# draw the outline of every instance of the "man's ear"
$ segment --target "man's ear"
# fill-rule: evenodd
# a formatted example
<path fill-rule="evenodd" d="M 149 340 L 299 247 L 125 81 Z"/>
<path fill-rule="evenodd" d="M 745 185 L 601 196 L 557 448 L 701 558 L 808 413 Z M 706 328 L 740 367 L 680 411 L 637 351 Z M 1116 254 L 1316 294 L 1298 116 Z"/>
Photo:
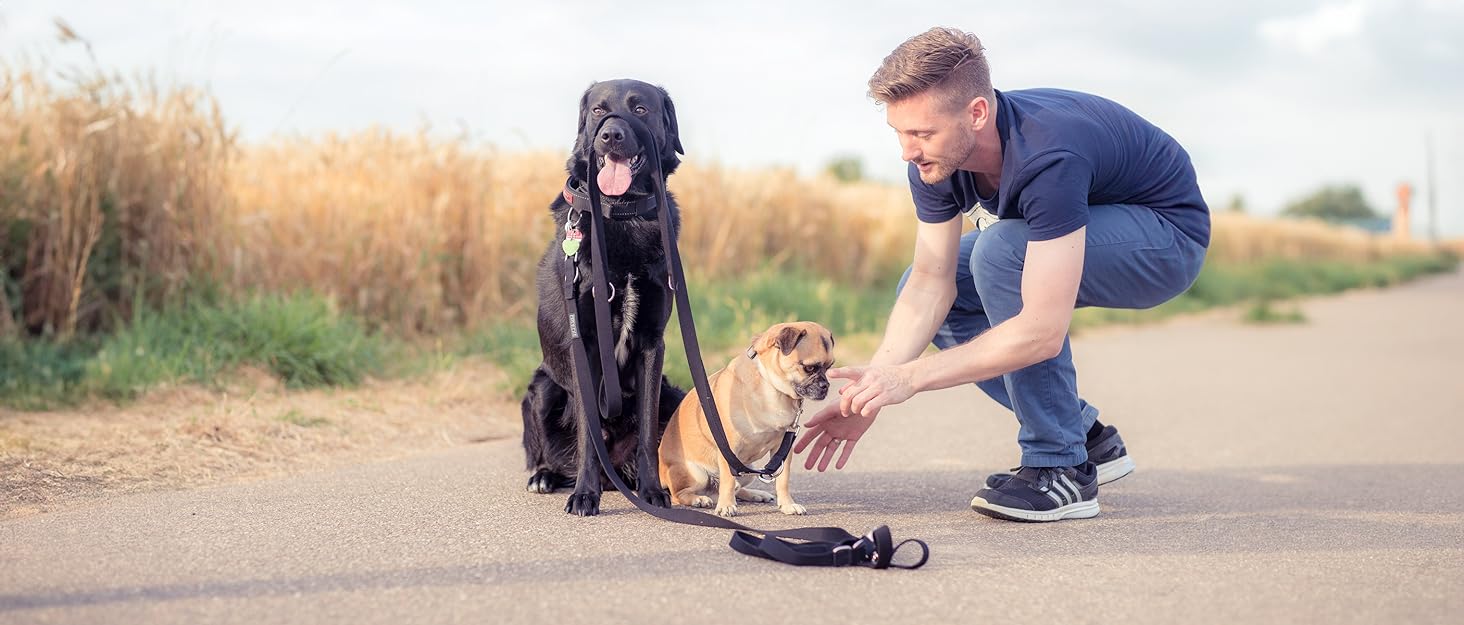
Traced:
<path fill-rule="evenodd" d="M 663 118 L 664 128 L 666 128 L 667 137 L 667 147 L 674 150 L 678 154 L 685 154 L 684 149 L 679 139 L 679 127 L 674 104 L 666 90 L 661 87 Z M 671 154 L 667 153 L 663 156 L 670 158 Z"/>
<path fill-rule="evenodd" d="M 972 100 L 968 106 L 968 110 L 970 117 L 971 125 L 973 129 L 979 129 L 991 123 L 991 111 L 990 101 L 984 96 L 978 96 Z"/>
<path fill-rule="evenodd" d="M 803 329 L 785 325 L 775 337 L 772 337 L 767 341 L 768 347 L 777 346 L 783 355 L 788 355 L 795 349 L 797 345 L 806 335 L 807 331 Z"/>

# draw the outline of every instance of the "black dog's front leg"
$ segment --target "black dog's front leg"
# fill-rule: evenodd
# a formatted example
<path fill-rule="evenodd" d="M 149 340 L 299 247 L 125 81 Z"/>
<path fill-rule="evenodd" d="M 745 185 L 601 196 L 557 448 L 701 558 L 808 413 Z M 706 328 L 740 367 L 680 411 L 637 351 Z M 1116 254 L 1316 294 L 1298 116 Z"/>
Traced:
<path fill-rule="evenodd" d="M 656 340 L 654 347 L 642 351 L 638 374 L 638 442 L 636 455 L 637 467 L 637 494 L 644 502 L 661 507 L 670 507 L 669 493 L 662 485 L 659 478 L 659 457 L 658 450 L 660 433 L 660 401 L 665 349 L 664 341 Z"/>
<path fill-rule="evenodd" d="M 574 393 L 566 409 L 573 411 L 577 427 L 578 457 L 578 474 L 575 489 L 567 501 L 565 509 L 567 513 L 582 516 L 593 516 L 598 514 L 602 489 L 600 461 L 597 456 L 588 419 L 600 419 L 598 412 L 586 413 L 585 399 Z M 595 398 L 590 398 L 589 402 L 595 402 Z M 576 378 L 581 374 L 576 370 Z M 583 388 L 577 384 L 576 388 Z"/>

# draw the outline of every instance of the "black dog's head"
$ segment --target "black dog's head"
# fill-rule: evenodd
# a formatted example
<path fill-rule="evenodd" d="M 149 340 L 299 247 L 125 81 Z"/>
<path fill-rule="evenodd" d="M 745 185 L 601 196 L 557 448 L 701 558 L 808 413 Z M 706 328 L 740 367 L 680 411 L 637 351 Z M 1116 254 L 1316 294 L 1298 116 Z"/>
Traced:
<path fill-rule="evenodd" d="M 593 83 L 586 91 L 580 103 L 578 131 L 574 152 L 567 165 L 570 175 L 589 184 L 597 184 L 601 193 L 607 196 L 642 195 L 650 193 L 655 167 L 650 165 L 650 158 L 659 158 L 663 174 L 669 176 L 680 163 L 677 153 L 684 154 L 678 135 L 678 127 L 674 106 L 665 89 L 640 81 L 623 79 Z M 621 119 L 611 119 L 600 124 L 609 113 L 636 117 L 646 124 L 657 145 L 644 146 L 629 123 Z M 585 148 L 591 145 L 599 172 L 597 180 L 587 180 L 589 170 Z"/>

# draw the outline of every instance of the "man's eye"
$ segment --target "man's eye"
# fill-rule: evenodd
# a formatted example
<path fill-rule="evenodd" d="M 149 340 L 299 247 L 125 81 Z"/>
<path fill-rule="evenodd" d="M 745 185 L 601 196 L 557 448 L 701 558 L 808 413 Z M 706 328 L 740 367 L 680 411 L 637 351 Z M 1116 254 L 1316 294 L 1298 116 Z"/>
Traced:
<path fill-rule="evenodd" d="M 597 116 L 603 115 L 606 111 L 601 107 L 596 107 L 592 108 L 592 113 Z"/>
<path fill-rule="evenodd" d="M 644 115 L 648 112 L 645 106 L 635 106 L 634 112 L 638 115 Z"/>

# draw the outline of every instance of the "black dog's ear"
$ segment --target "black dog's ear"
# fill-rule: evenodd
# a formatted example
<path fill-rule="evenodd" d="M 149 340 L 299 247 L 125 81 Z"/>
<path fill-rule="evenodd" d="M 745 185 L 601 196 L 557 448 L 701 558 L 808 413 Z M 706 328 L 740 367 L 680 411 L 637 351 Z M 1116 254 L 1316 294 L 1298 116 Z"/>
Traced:
<path fill-rule="evenodd" d="M 685 154 L 684 149 L 679 139 L 679 130 L 676 112 L 672 101 L 667 91 L 663 88 L 660 89 L 663 100 L 663 104 L 664 126 L 667 130 L 667 137 L 669 147 L 679 154 Z M 671 157 L 672 155 L 668 153 L 665 157 Z"/>
<path fill-rule="evenodd" d="M 807 331 L 803 329 L 790 326 L 784 326 L 774 340 L 783 355 L 787 355 L 793 352 L 798 343 L 806 336 Z"/>
<path fill-rule="evenodd" d="M 592 83 L 585 91 L 581 99 L 579 106 L 578 129 L 577 131 L 579 138 L 584 136 L 588 113 L 589 101 L 590 92 L 597 83 Z"/>

